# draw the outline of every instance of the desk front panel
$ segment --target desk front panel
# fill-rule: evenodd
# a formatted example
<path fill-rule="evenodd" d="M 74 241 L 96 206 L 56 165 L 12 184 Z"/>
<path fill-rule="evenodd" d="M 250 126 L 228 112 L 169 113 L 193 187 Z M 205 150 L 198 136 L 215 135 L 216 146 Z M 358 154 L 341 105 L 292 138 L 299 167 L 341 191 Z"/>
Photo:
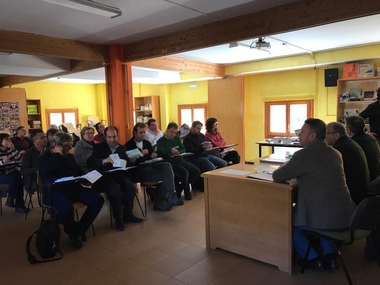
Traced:
<path fill-rule="evenodd" d="M 205 182 L 206 226 L 206 236 L 207 246 L 211 248 L 220 248 L 278 266 L 280 270 L 291 273 L 292 267 L 292 189 L 290 185 L 257 180 L 240 176 L 224 175 L 218 170 L 204 174 Z M 238 165 L 231 168 L 243 170 L 252 170 L 254 166 Z"/>

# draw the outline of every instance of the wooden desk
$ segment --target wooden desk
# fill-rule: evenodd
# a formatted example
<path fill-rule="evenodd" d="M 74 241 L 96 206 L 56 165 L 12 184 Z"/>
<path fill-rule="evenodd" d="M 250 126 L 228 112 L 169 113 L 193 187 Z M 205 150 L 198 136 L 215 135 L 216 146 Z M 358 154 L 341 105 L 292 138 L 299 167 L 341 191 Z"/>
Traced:
<path fill-rule="evenodd" d="M 265 140 L 262 141 L 257 142 L 255 143 L 259 145 L 259 157 L 263 156 L 262 155 L 262 146 L 270 146 L 272 149 L 272 153 L 274 153 L 274 147 L 289 147 L 298 148 L 302 148 L 302 147 L 298 142 L 296 143 L 289 143 L 275 142 L 273 141 L 269 142 Z"/>
<path fill-rule="evenodd" d="M 254 172 L 253 168 L 261 164 L 257 158 L 254 165 L 242 163 L 209 172 L 203 173 L 205 190 L 206 236 L 206 242 L 207 248 L 219 248 L 278 266 L 279 270 L 292 274 L 292 254 L 293 250 L 292 241 L 292 187 L 288 184 L 259 180 L 236 175 L 222 173 L 222 171 L 230 169 Z"/>

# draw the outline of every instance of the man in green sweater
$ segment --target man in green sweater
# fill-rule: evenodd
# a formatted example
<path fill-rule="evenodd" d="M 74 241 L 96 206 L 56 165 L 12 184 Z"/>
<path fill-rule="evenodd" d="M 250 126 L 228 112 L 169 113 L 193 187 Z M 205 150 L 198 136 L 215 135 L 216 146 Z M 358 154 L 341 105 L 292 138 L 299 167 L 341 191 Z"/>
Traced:
<path fill-rule="evenodd" d="M 159 139 L 157 143 L 157 152 L 159 156 L 164 158 L 167 161 L 171 163 L 174 172 L 179 178 L 181 183 L 176 190 L 177 194 L 177 199 L 181 197 L 182 190 L 184 190 L 185 198 L 187 200 L 191 200 L 192 198 L 190 191 L 189 183 L 192 183 L 200 174 L 200 170 L 195 166 L 183 158 L 183 154 L 186 152 L 185 148 L 180 139 L 177 135 L 178 130 L 178 126 L 174 121 L 168 124 L 165 135 Z"/>

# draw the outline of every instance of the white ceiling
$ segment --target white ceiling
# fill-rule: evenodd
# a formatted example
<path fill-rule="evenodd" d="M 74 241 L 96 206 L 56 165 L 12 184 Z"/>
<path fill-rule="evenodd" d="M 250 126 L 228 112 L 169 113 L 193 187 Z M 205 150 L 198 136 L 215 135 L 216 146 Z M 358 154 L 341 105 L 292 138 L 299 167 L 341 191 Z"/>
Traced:
<path fill-rule="evenodd" d="M 253 1 L 243 0 L 142 0 L 99 0 L 97 1 L 120 8 L 123 12 L 122 16 L 113 19 L 76 10 L 39 0 L 1 0 L 0 5 L 0 29 L 18 31 L 96 43 L 115 44 L 125 44 L 189 28 L 286 4 L 295 1 L 291 0 L 257 0 Z M 371 16 L 308 29 L 273 35 L 265 35 L 265 41 L 270 42 L 271 46 L 270 53 L 248 48 L 230 48 L 227 44 L 178 54 L 174 56 L 208 62 L 224 64 L 252 61 L 303 53 L 320 51 L 380 42 L 380 34 L 376 29 L 380 20 L 380 15 Z M 44 76 L 69 70 L 70 66 L 67 59 L 63 59 L 14 54 L 0 54 L 0 75 L 17 75 Z M 175 72 L 133 67 L 133 81 L 143 83 L 170 83 L 179 81 L 179 74 Z M 52 79 L 62 82 L 74 82 L 93 83 L 104 82 L 104 69 L 100 69 L 63 76 L 58 79 Z M 258 39 L 250 39 L 238 42 L 247 46 Z"/>

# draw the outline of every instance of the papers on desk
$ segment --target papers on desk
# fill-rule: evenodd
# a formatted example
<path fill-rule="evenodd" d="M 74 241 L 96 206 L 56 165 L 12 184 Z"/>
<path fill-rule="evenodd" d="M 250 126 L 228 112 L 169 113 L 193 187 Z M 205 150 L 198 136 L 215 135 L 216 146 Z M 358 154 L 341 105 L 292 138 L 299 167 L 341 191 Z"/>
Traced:
<path fill-rule="evenodd" d="M 247 177 L 251 178 L 260 179 L 262 180 L 273 181 L 272 173 L 262 172 L 257 173 L 249 174 Z"/>
<path fill-rule="evenodd" d="M 136 158 L 143 157 L 143 156 L 141 152 L 138 148 L 134 148 L 136 149 L 128 150 L 126 151 L 126 155 L 130 158 Z"/>
<path fill-rule="evenodd" d="M 251 174 L 251 172 L 249 171 L 236 170 L 232 169 L 226 169 L 228 170 L 224 170 L 219 173 L 234 175 L 243 176 L 248 176 L 246 175 Z"/>
<path fill-rule="evenodd" d="M 94 170 L 84 175 L 76 177 L 73 176 L 69 177 L 63 177 L 58 179 L 53 182 L 56 183 L 60 183 L 64 182 L 73 181 L 81 179 L 87 179 L 89 182 L 93 183 L 97 181 L 102 175 L 98 171 Z"/>
<path fill-rule="evenodd" d="M 152 159 L 144 161 L 145 162 L 140 163 L 140 165 L 149 164 L 150 164 L 164 160 L 163 159 L 162 157 L 158 157 L 153 159 Z"/>
<path fill-rule="evenodd" d="M 271 163 L 282 164 L 288 161 L 290 159 L 284 158 L 273 158 L 267 157 L 269 158 L 262 158 L 261 157 L 260 162 L 267 163 Z"/>
<path fill-rule="evenodd" d="M 117 154 L 110 154 L 110 158 L 114 161 L 113 166 L 114 167 L 126 167 L 127 163 L 127 161 L 123 159 L 120 159 L 119 155 Z"/>
<path fill-rule="evenodd" d="M 255 172 L 256 171 L 264 172 L 272 174 L 277 168 L 278 170 L 278 167 L 274 166 L 268 166 L 260 165 L 254 168 Z"/>

